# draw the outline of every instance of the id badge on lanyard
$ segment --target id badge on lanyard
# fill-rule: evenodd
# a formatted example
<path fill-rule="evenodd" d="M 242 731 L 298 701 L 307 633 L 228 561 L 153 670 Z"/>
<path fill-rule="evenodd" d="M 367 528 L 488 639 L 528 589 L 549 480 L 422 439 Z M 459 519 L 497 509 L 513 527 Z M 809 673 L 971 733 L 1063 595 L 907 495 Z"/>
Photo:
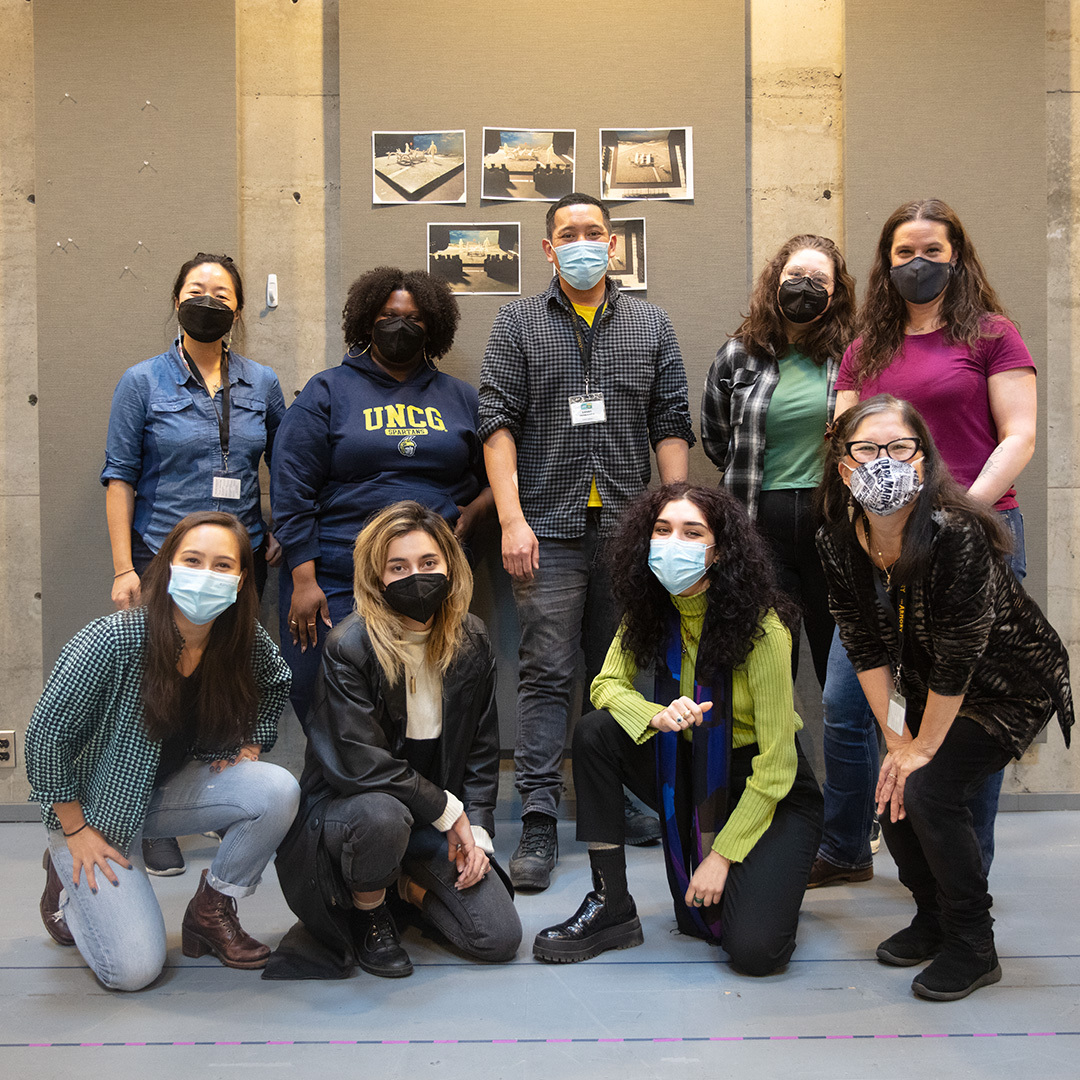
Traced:
<path fill-rule="evenodd" d="M 606 411 L 603 394 L 597 392 L 569 397 L 570 419 L 572 426 L 602 423 L 606 422 Z"/>
<path fill-rule="evenodd" d="M 211 498 L 216 501 L 238 501 L 241 497 L 241 477 L 229 471 L 228 463 L 230 440 L 230 384 L 228 374 L 227 352 L 223 348 L 222 353 L 221 371 L 222 381 L 221 386 L 222 408 L 219 414 L 211 394 L 210 399 L 218 421 L 220 450 L 222 459 L 222 468 L 213 470 Z M 190 371 L 202 387 L 209 393 L 209 389 L 201 373 L 181 344 L 181 351 Z"/>
<path fill-rule="evenodd" d="M 906 700 L 900 689 L 903 658 L 903 641 L 906 600 L 906 585 L 900 585 L 898 603 L 894 606 L 879 578 L 875 577 L 875 583 L 878 593 L 879 600 L 892 615 L 899 639 L 900 651 L 900 658 L 894 678 L 894 687 L 890 695 L 886 720 L 887 727 L 900 737 L 904 734 L 906 715 Z"/>
<path fill-rule="evenodd" d="M 592 391 L 590 387 L 590 373 L 592 348 L 598 326 L 606 306 L 606 300 L 596 311 L 587 339 L 583 339 L 578 322 L 579 315 L 573 314 L 575 335 L 584 364 L 585 386 L 585 394 L 570 395 L 568 399 L 571 425 L 575 427 L 606 422 L 606 407 L 603 393 L 599 391 Z"/>

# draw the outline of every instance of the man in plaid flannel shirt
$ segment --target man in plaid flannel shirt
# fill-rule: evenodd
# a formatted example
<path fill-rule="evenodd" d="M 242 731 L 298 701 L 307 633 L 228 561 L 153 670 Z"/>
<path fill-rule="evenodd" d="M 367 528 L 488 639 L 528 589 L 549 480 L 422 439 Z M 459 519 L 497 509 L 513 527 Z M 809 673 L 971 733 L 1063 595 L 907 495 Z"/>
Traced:
<path fill-rule="evenodd" d="M 515 887 L 546 889 L 557 854 L 555 827 L 561 790 L 561 764 L 579 650 L 584 649 L 587 687 L 599 670 L 616 628 L 601 548 L 627 503 L 648 485 L 651 444 L 662 483 L 687 479 L 689 445 L 693 444 L 685 370 L 671 321 L 662 309 L 621 292 L 603 273 L 615 242 L 607 209 L 591 196 L 574 193 L 549 208 L 543 251 L 558 273 L 546 291 L 502 307 L 495 321 L 482 364 L 479 432 L 502 531 L 502 558 L 511 579 L 521 628 L 515 782 L 522 800 L 524 833 L 509 866 Z"/>

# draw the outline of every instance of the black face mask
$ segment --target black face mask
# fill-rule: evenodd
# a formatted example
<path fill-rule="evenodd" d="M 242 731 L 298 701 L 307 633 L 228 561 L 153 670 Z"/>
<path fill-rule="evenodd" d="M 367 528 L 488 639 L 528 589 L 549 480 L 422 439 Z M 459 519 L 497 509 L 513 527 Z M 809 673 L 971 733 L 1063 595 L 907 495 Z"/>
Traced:
<path fill-rule="evenodd" d="M 830 296 L 826 288 L 807 277 L 795 277 L 782 282 L 778 291 L 778 303 L 783 314 L 790 322 L 798 324 L 808 323 L 823 313 L 829 305 Z"/>
<path fill-rule="evenodd" d="M 448 577 L 440 572 L 429 574 L 414 574 L 386 585 L 383 594 L 387 603 L 393 610 L 419 623 L 425 623 L 436 614 L 448 595 L 450 586 Z"/>
<path fill-rule="evenodd" d="M 918 256 L 908 262 L 890 269 L 890 279 L 903 299 L 914 304 L 925 304 L 935 299 L 944 292 L 952 275 L 953 268 L 950 262 L 935 262 Z"/>
<path fill-rule="evenodd" d="M 372 332 L 372 339 L 381 357 L 387 364 L 395 366 L 406 366 L 414 361 L 423 348 L 425 339 L 425 329 L 413 321 L 397 316 L 375 321 Z"/>
<path fill-rule="evenodd" d="M 185 333 L 197 342 L 208 343 L 219 340 L 228 334 L 234 324 L 235 312 L 226 303 L 206 294 L 184 300 L 178 307 L 178 321 Z"/>

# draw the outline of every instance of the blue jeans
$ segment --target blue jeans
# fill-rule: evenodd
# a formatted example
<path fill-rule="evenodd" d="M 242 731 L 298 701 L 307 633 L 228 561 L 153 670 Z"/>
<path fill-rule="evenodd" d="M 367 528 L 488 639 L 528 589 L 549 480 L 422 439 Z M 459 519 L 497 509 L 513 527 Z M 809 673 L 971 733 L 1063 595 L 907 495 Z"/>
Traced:
<path fill-rule="evenodd" d="M 208 763 L 190 762 L 153 791 L 143 825 L 146 836 L 178 836 L 216 830 L 224 835 L 207 874 L 207 885 L 226 895 L 239 899 L 254 892 L 263 870 L 293 821 L 299 802 L 299 786 L 287 770 L 267 762 L 244 761 L 213 774 Z M 96 870 L 98 893 L 92 893 L 83 875 L 74 886 L 71 854 L 60 830 L 49 830 L 49 846 L 53 864 L 63 884 L 60 906 L 75 942 L 91 970 L 107 988 L 131 991 L 141 989 L 158 977 L 166 959 L 166 932 L 163 917 L 142 860 L 140 837 L 135 837 L 130 850 L 131 871 L 110 863 L 120 883 L 114 888 L 100 870 Z"/>
<path fill-rule="evenodd" d="M 292 673 L 290 700 L 302 728 L 306 731 L 307 714 L 311 704 L 326 638 L 330 630 L 317 614 L 316 643 L 302 652 L 299 645 L 293 644 L 288 615 L 293 595 L 293 584 L 290 568 L 283 564 L 279 578 L 279 629 L 280 651 Z M 334 627 L 354 610 L 352 549 L 324 545 L 324 555 L 315 561 L 316 580 L 326 597 L 331 621 Z"/>
<path fill-rule="evenodd" d="M 610 592 L 610 580 L 603 562 L 598 509 L 588 511 L 585 536 L 572 540 L 539 539 L 539 567 L 532 580 L 512 584 L 521 631 L 519 651 L 518 726 L 515 753 L 515 785 L 521 797 L 523 813 L 539 812 L 556 818 L 562 789 L 561 764 L 566 740 L 571 700 L 580 653 L 584 650 L 587 699 L 592 680 L 598 674 L 617 628 Z"/>
<path fill-rule="evenodd" d="M 823 695 L 824 751 L 826 778 L 823 790 L 825 801 L 824 832 L 819 854 L 834 865 L 846 868 L 861 868 L 871 864 L 869 841 L 879 760 L 877 725 L 837 632 L 833 637 Z M 991 774 L 967 804 L 982 854 L 984 873 L 988 873 L 994 854 L 994 826 L 1004 770 Z M 1007 563 L 1021 582 L 1026 572 L 1023 519 L 1019 509 L 1000 511 L 1002 521 L 1014 539 L 1014 553 Z"/>

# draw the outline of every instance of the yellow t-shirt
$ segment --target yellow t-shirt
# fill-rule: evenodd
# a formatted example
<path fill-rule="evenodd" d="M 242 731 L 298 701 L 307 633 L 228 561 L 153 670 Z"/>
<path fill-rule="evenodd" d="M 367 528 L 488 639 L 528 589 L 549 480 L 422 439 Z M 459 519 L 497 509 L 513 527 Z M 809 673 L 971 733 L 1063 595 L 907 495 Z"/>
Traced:
<path fill-rule="evenodd" d="M 584 306 L 573 303 L 574 309 L 591 327 L 599 306 Z M 593 476 L 587 506 L 590 508 L 597 507 L 602 507 L 602 501 L 596 483 L 595 476 Z"/>

